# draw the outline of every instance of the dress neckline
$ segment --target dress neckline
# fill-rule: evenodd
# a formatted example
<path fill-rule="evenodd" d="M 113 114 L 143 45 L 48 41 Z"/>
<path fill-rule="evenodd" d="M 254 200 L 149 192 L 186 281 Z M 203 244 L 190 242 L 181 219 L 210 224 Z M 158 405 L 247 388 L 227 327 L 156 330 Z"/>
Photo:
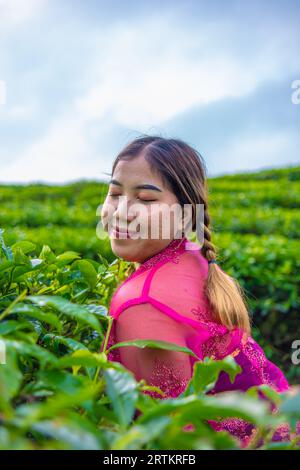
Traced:
<path fill-rule="evenodd" d="M 185 241 L 186 243 L 187 239 L 185 236 L 181 238 L 176 238 L 171 241 L 168 245 L 161 250 L 145 260 L 138 268 L 139 269 L 143 267 L 146 268 L 152 266 L 163 259 L 170 258 L 182 247 L 182 249 L 185 245 Z"/>
<path fill-rule="evenodd" d="M 130 280 L 141 273 L 153 267 L 158 263 L 162 261 L 170 261 L 178 264 L 179 257 L 178 259 L 178 254 L 186 250 L 185 249 L 186 245 L 189 241 L 185 235 L 181 238 L 176 238 L 171 241 L 168 245 L 158 252 L 152 256 L 148 258 L 142 263 L 139 266 L 135 271 L 130 274 L 124 282 L 126 282 Z"/>

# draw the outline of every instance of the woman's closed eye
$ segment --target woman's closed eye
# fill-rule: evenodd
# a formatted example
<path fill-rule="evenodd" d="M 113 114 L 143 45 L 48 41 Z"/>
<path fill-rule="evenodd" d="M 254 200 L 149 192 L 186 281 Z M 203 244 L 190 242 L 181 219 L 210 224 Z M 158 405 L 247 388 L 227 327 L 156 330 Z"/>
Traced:
<path fill-rule="evenodd" d="M 140 201 L 144 203 L 147 203 L 156 202 L 156 200 L 148 199 L 136 198 Z M 113 198 L 117 198 L 121 196 L 119 195 L 113 194 L 109 194 L 107 195 Z"/>
<path fill-rule="evenodd" d="M 143 199 L 139 198 L 141 199 L 137 198 L 142 202 L 147 203 L 156 202 L 156 200 L 151 200 Z"/>

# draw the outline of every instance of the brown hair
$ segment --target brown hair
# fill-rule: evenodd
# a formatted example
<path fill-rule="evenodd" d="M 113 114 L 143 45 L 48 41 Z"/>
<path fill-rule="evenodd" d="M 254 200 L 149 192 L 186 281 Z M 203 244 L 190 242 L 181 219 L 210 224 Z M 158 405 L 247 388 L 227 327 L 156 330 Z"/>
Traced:
<path fill-rule="evenodd" d="M 203 204 L 204 210 L 204 241 L 200 250 L 207 261 L 216 260 L 217 255 L 215 246 L 211 243 L 210 219 L 208 208 L 208 192 L 206 172 L 206 167 L 202 156 L 191 146 L 179 139 L 168 139 L 163 137 L 144 134 L 128 144 L 117 156 L 113 164 L 112 175 L 119 160 L 128 160 L 143 154 L 153 171 L 157 173 L 177 197 L 180 205 L 192 204 L 192 231 L 196 231 L 196 204 Z M 249 334 L 251 333 L 250 319 L 246 305 L 246 297 L 243 290 L 237 281 L 226 273 L 215 263 L 210 263 L 205 285 L 205 292 L 214 315 L 216 321 L 223 324 L 232 330 L 236 325 Z"/>

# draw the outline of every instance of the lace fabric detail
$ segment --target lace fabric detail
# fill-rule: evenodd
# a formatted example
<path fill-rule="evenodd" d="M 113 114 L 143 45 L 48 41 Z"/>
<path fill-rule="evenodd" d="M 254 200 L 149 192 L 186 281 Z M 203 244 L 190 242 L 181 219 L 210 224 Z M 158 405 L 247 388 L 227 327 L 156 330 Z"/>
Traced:
<path fill-rule="evenodd" d="M 246 344 L 243 349 L 243 351 L 250 360 L 253 365 L 254 368 L 259 369 L 259 370 L 264 368 L 267 360 L 265 354 L 257 348 L 254 347 L 254 340 L 251 338 L 249 338 Z"/>
<path fill-rule="evenodd" d="M 274 387 L 273 383 L 268 372 L 267 364 L 268 362 L 266 357 L 264 353 L 260 348 L 255 342 L 252 337 L 249 337 L 247 342 L 242 349 L 242 350 L 245 355 L 249 360 L 251 364 L 251 368 L 252 372 L 258 374 L 261 383 Z"/>
<path fill-rule="evenodd" d="M 162 250 L 151 257 L 145 260 L 132 275 L 133 276 L 138 273 L 143 272 L 153 267 L 158 263 L 162 261 L 166 261 L 171 262 L 178 265 L 179 259 L 179 255 L 185 248 L 185 246 L 188 241 L 186 237 L 178 239 L 174 239 Z"/>
<path fill-rule="evenodd" d="M 223 358 L 228 355 L 235 356 L 239 353 L 241 349 L 240 347 L 236 348 L 234 346 L 235 342 L 233 337 L 233 333 L 231 332 L 223 325 L 213 320 L 212 316 L 210 311 L 200 305 L 195 308 L 191 309 L 191 313 L 201 322 L 205 324 L 205 328 L 211 333 L 211 337 L 205 341 L 202 345 L 202 354 L 203 358 L 207 356 L 217 360 Z M 241 343 L 245 345 L 246 334 L 242 335 Z"/>
<path fill-rule="evenodd" d="M 229 334 L 225 334 L 221 336 L 216 336 L 209 338 L 204 344 L 203 342 L 202 349 L 203 357 L 208 356 L 212 358 L 213 359 L 220 359 L 229 354 L 227 352 L 232 341 L 230 336 Z M 237 351 L 235 351 L 235 356 L 237 353 Z"/>
<path fill-rule="evenodd" d="M 191 312 L 198 320 L 206 323 L 207 322 L 211 322 L 211 314 L 205 309 L 200 306 L 198 306 L 196 307 L 191 309 Z"/>
<path fill-rule="evenodd" d="M 272 437 L 272 441 L 276 441 L 274 442 L 281 441 L 289 441 L 291 438 L 290 429 L 290 425 L 287 423 L 281 423 L 276 429 Z"/>
<path fill-rule="evenodd" d="M 232 417 L 217 421 L 209 420 L 207 421 L 214 430 L 219 431 L 227 431 L 231 435 L 237 439 L 241 448 L 247 447 L 251 442 L 255 436 L 257 432 L 257 427 L 254 425 L 241 418 L 230 418 Z M 289 423 L 284 423 L 280 424 L 275 428 L 273 433 L 271 437 L 271 442 L 288 442 L 294 437 L 300 436 L 300 422 L 299 422 L 296 429 L 295 435 L 292 435 L 291 430 Z M 262 438 L 256 443 L 255 449 L 259 448 L 265 443 Z M 300 442 L 299 440 L 298 446 L 300 446 Z"/>
<path fill-rule="evenodd" d="M 211 313 L 209 311 L 202 307 L 198 306 L 198 307 L 191 309 L 191 313 L 193 313 L 197 320 L 201 321 L 200 322 L 205 324 L 207 330 L 214 336 L 218 336 L 223 335 L 228 331 L 226 327 L 223 325 L 213 320 Z"/>
<path fill-rule="evenodd" d="M 169 398 L 176 397 L 182 393 L 186 389 L 189 379 L 182 377 L 182 373 L 179 368 L 174 367 L 174 362 L 170 361 L 162 360 L 155 356 L 154 364 L 151 376 L 149 380 L 148 385 L 155 386 L 159 387 L 165 394 L 165 396 L 160 395 L 158 392 L 152 391 L 145 391 L 143 392 L 155 398 L 165 399 Z"/>
<path fill-rule="evenodd" d="M 226 418 L 219 422 L 217 421 L 209 420 L 207 421 L 215 431 L 226 431 L 238 440 L 241 447 L 245 447 L 248 445 L 255 434 L 256 430 L 255 426 L 241 418 L 237 418 L 233 417 L 234 418 Z"/>
<path fill-rule="evenodd" d="M 213 336 L 203 343 L 202 348 L 203 357 L 208 356 L 215 360 L 219 360 L 224 358 L 229 355 L 234 357 L 241 353 L 248 339 L 248 334 L 237 328 L 233 330 L 229 331 L 227 329 L 224 333 L 221 329 L 223 327 L 211 321 L 211 327 L 209 323 L 208 327 Z M 234 337 L 235 333 L 237 335 Z"/>

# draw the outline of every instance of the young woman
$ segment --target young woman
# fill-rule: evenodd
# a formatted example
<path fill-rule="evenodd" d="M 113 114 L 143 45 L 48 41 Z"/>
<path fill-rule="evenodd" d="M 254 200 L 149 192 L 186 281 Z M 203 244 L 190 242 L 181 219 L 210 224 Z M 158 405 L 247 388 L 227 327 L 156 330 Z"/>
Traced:
<path fill-rule="evenodd" d="M 148 384 L 158 386 L 165 394 L 165 398 L 176 397 L 184 391 L 193 373 L 193 363 L 207 356 L 219 359 L 231 354 L 243 370 L 232 385 L 226 372 L 221 373 L 212 393 L 233 390 L 244 391 L 254 385 L 267 384 L 279 392 L 289 391 L 289 385 L 282 371 L 267 359 L 262 349 L 251 337 L 251 327 L 244 294 L 237 281 L 224 272 L 216 261 L 216 251 L 211 239 L 206 170 L 202 157 L 192 147 L 180 140 L 147 135 L 136 139 L 124 148 L 114 161 L 109 189 L 102 211 L 103 226 L 109 232 L 112 250 L 119 257 L 125 260 L 135 262 L 137 268 L 114 293 L 109 312 L 114 318 L 108 345 L 119 342 L 137 339 L 163 340 L 191 348 L 199 359 L 180 352 L 128 346 L 111 351 L 109 359 L 120 363 L 133 372 L 137 380 L 145 379 Z M 191 242 L 173 217 L 168 217 L 168 211 L 174 204 L 191 207 L 190 229 L 199 232 L 196 206 L 203 208 L 202 243 Z M 226 419 L 221 423 L 209 422 L 216 430 L 226 429 L 240 439 L 241 445 L 246 445 L 252 434 L 254 427 L 240 419 Z M 275 439 L 286 438 L 288 429 L 279 430 Z M 158 398 L 163 397 L 155 392 L 144 392 Z M 146 236 L 137 236 L 142 226 Z M 166 237 L 166 222 L 170 230 Z M 108 226 L 107 220 L 113 221 L 112 226 Z M 152 237 L 153 229 L 158 236 Z"/>

